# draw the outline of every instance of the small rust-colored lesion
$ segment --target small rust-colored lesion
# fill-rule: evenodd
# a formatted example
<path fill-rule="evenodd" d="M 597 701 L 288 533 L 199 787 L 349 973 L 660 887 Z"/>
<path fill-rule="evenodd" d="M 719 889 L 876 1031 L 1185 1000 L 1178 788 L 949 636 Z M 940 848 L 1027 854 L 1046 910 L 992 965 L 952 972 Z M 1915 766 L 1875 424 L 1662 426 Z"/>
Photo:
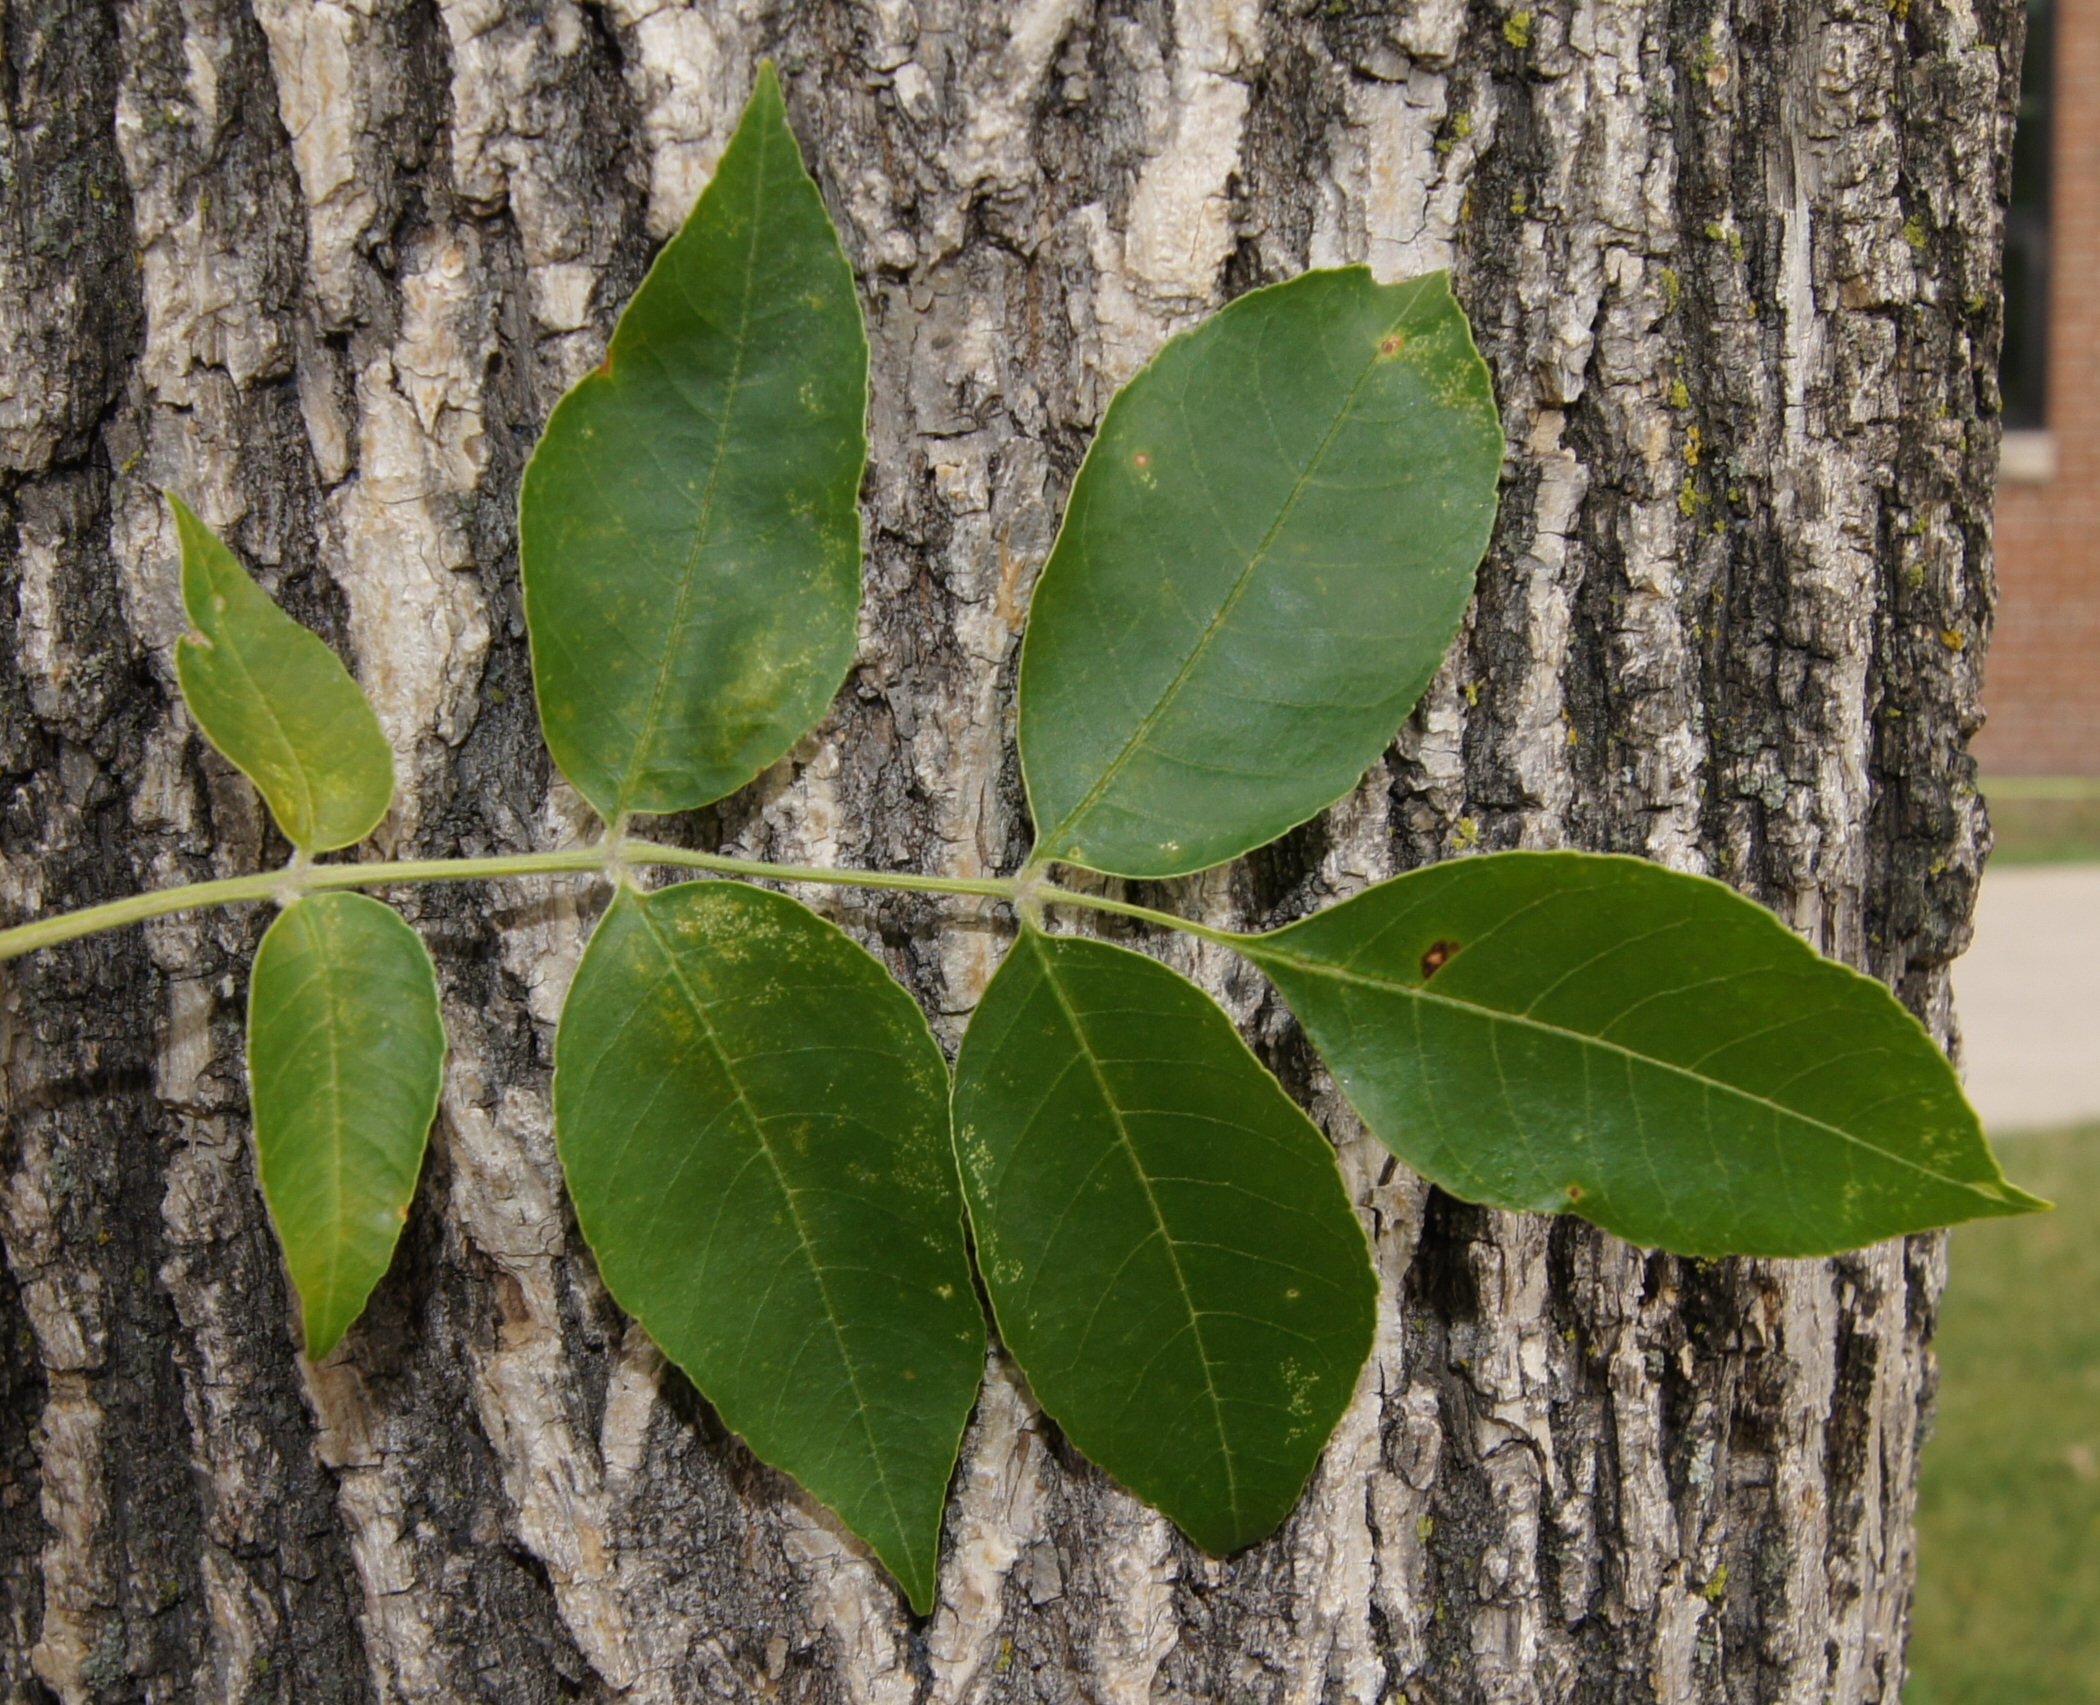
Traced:
<path fill-rule="evenodd" d="M 1430 980 L 1458 950 L 1458 944 L 1450 940 L 1438 939 L 1424 952 L 1421 959 L 1421 973 L 1424 981 Z"/>
<path fill-rule="evenodd" d="M 1405 345 L 1406 339 L 1403 333 L 1395 331 L 1382 338 L 1378 346 L 1379 355 L 1383 358 L 1390 358 L 1399 354 Z"/>

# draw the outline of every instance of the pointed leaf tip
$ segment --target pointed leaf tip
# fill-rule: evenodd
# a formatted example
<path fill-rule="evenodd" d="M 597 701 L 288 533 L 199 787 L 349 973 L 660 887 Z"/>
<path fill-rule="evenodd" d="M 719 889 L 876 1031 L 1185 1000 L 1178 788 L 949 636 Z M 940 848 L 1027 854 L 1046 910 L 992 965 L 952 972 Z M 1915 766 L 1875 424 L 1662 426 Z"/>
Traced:
<path fill-rule="evenodd" d="M 328 851 L 360 842 L 384 817 L 394 789 L 393 754 L 375 713 L 349 672 L 325 642 L 284 613 L 227 548 L 177 496 L 167 494 L 180 542 L 183 600 L 194 633 L 181 637 L 176 648 L 177 675 L 189 711 L 210 743 L 255 783 L 287 838 L 304 852 Z"/>

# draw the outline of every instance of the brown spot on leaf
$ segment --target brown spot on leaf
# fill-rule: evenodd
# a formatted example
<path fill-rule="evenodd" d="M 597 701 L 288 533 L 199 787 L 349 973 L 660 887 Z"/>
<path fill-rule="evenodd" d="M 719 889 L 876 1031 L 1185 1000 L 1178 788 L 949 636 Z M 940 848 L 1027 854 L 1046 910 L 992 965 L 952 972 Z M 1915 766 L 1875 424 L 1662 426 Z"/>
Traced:
<path fill-rule="evenodd" d="M 1135 465 L 1140 469 L 1144 469 L 1150 466 L 1151 459 L 1149 453 L 1141 450 L 1135 453 L 1133 460 Z"/>
<path fill-rule="evenodd" d="M 1425 981 L 1434 976 L 1449 960 L 1458 949 L 1458 944 L 1447 940 L 1437 940 L 1421 957 L 1421 972 Z"/>
<path fill-rule="evenodd" d="M 1404 334 L 1395 332 L 1389 334 L 1380 341 L 1378 348 L 1381 356 L 1389 358 L 1398 354 L 1404 346 L 1406 340 Z"/>
<path fill-rule="evenodd" d="M 1566 1187 L 1566 1195 L 1570 1202 L 1580 1201 L 1584 1194 L 1583 1188 L 1578 1184 L 1571 1184 Z"/>

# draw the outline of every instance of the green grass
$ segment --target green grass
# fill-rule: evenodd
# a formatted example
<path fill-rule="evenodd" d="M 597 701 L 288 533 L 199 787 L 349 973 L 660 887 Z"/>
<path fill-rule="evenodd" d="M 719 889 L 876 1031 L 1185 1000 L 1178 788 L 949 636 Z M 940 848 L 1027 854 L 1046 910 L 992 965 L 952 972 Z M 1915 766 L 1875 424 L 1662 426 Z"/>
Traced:
<path fill-rule="evenodd" d="M 1904 1705 L 2100 1705 L 2100 1126 L 2002 1141 L 2000 1155 L 2014 1181 L 2059 1203 L 2053 1215 L 1964 1226 L 1953 1234 L 1950 1277 L 1937 1346 L 1942 1371 L 1937 1423 L 1924 1457 L 1920 1512 L 1920 1570 Z"/>
<path fill-rule="evenodd" d="M 1986 778 L 1981 782 L 1995 836 L 1993 864 L 2100 861 L 2100 777 L 2006 777 Z"/>

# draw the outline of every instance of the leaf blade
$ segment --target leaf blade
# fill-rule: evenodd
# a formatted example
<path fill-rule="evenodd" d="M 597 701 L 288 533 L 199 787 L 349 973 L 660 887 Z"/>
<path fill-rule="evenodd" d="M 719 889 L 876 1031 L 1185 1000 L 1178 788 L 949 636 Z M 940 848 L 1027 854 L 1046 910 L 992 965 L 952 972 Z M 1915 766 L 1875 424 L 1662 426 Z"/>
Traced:
<path fill-rule="evenodd" d="M 682 230 L 667 244 L 621 317 L 605 364 L 560 400 L 526 471 L 521 494 L 521 562 L 543 732 L 561 770 L 605 818 L 686 809 L 729 795 L 782 755 L 827 709 L 855 653 L 861 546 L 857 493 L 866 458 L 868 349 L 851 270 L 787 122 L 777 78 L 768 62 L 718 169 Z"/>
<path fill-rule="evenodd" d="M 1716 882 L 1613 855 L 1519 852 L 1455 861 L 1393 879 L 1309 919 L 1238 945 L 1280 988 L 1365 1122 L 1404 1162 L 1458 1196 L 1512 1209 L 1576 1213 L 1633 1242 L 1689 1254 L 1820 1255 L 1959 1220 L 2031 1211 L 2038 1203 L 2007 1184 L 1945 1057 L 1881 984 L 1821 957 L 1764 909 Z"/>
<path fill-rule="evenodd" d="M 1260 846 L 1344 796 L 1389 742 L 1436 669 L 1464 610 L 1493 517 L 1503 442 L 1488 375 L 1443 274 L 1381 287 L 1360 267 L 1313 273 L 1244 297 L 1165 347 L 1112 401 L 1076 483 L 1059 538 L 1036 590 L 1021 662 L 1019 739 L 1041 856 L 1133 878 L 1184 875 Z"/>
<path fill-rule="evenodd" d="M 283 612 L 226 547 L 179 498 L 167 495 L 181 544 L 183 604 L 196 633 L 177 640 L 177 677 L 190 713 L 211 744 L 255 783 L 287 838 L 306 853 L 331 850 L 362 841 L 385 815 L 394 789 L 393 752 L 371 706 L 350 674 L 326 643 Z"/>
<path fill-rule="evenodd" d="M 1209 996 L 1155 960 L 1085 938 L 1044 936 L 1029 930 L 1012 947 L 973 1018 L 956 1066 L 956 1138 L 983 1274 L 1002 1333 L 1044 1407 L 1088 1456 L 1218 1555 L 1264 1537 L 1290 1512 L 1350 1396 L 1371 1341 L 1376 1294 L 1364 1240 L 1327 1142 L 1257 1062 Z"/>
<path fill-rule="evenodd" d="M 417 932 L 390 908 L 361 894 L 331 893 L 301 898 L 278 915 L 258 948 L 250 983 L 248 1043 L 259 1176 L 302 1306 L 308 1356 L 317 1360 L 333 1348 L 387 1270 L 413 1195 L 441 1089 L 445 1042 L 434 968 Z"/>
<path fill-rule="evenodd" d="M 787 1471 L 871 1544 L 922 1613 L 931 1607 L 945 1493 L 982 1373 L 984 1330 L 971 1283 L 948 1131 L 945 1064 L 914 1001 L 851 939 L 788 898 L 736 883 L 698 882 L 616 899 L 588 947 L 560 1021 L 555 1076 L 557 1138 L 572 1197 L 608 1287 L 762 1458 Z"/>

